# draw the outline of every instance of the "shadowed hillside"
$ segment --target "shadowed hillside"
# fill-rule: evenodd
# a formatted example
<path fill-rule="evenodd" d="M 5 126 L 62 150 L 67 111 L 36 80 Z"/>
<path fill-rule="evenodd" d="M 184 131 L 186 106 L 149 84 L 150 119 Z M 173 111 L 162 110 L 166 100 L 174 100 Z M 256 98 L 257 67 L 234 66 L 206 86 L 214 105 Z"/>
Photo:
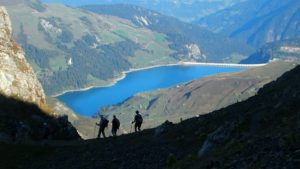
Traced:
<path fill-rule="evenodd" d="M 186 169 L 203 168 L 214 168 L 223 169 L 228 168 L 245 169 L 256 168 L 279 169 L 284 167 L 288 169 L 294 169 L 299 166 L 300 136 L 300 107 L 299 103 L 300 97 L 300 66 L 286 73 L 277 80 L 268 84 L 261 89 L 256 96 L 252 97 L 247 100 L 209 114 L 187 120 L 177 125 L 167 122 L 158 128 L 144 131 L 142 133 L 134 134 L 101 140 L 94 140 L 82 142 L 65 143 L 64 146 L 55 145 L 47 146 L 34 146 L 26 145 L 12 146 L 8 144 L 1 144 L 0 150 L 7 155 L 1 159 L 1 168 L 12 168 L 18 166 L 18 168 L 57 168 L 71 168 L 75 169 L 86 168 L 126 168 L 135 169 L 182 168 Z M 35 154 L 41 154 L 37 159 Z M 17 157 L 12 160 L 12 156 Z"/>
<path fill-rule="evenodd" d="M 72 140 L 80 138 L 75 128 L 68 122 L 68 118 L 66 116 L 58 117 L 54 117 L 50 111 L 48 112 L 41 110 L 36 104 L 28 103 L 12 97 L 7 97 L 1 94 L 0 95 L 0 141 L 15 143 L 31 141 L 50 140 Z"/>

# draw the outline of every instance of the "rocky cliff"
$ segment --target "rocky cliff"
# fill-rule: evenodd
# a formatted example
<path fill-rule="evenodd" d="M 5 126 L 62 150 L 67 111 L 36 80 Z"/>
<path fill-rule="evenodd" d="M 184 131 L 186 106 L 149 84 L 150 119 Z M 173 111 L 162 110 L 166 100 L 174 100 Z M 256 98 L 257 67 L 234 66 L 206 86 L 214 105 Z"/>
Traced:
<path fill-rule="evenodd" d="M 35 103 L 41 106 L 45 104 L 45 95 L 43 90 L 33 70 L 27 62 L 24 56 L 23 50 L 20 48 L 12 38 L 12 32 L 11 23 L 7 12 L 4 7 L 0 7 L 0 61 L 1 59 L 0 66 L 0 92 L 8 96 L 12 96 L 28 102 Z"/>

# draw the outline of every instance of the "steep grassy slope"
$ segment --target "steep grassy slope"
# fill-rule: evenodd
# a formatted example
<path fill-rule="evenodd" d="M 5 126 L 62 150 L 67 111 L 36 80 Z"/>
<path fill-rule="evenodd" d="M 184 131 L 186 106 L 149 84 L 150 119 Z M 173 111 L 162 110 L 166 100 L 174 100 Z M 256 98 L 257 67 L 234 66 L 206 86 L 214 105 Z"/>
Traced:
<path fill-rule="evenodd" d="M 284 40 L 299 37 L 300 35 L 299 25 L 300 15 L 300 1 L 296 0 L 288 0 L 284 1 L 278 0 L 248 0 L 244 2 L 238 3 L 232 7 L 223 10 L 204 18 L 197 22 L 195 22 L 217 32 L 222 32 L 227 34 L 232 37 L 236 37 L 244 39 L 248 43 L 253 45 L 257 47 L 260 47 L 266 43 L 275 41 L 280 40 Z"/>
<path fill-rule="evenodd" d="M 54 168 L 58 169 L 63 168 L 123 168 L 138 169 L 183 168 L 187 169 L 202 168 L 217 168 L 221 169 L 230 168 L 246 169 L 257 168 L 278 169 L 282 168 L 293 169 L 299 167 L 300 131 L 300 107 L 299 103 L 300 95 L 300 65 L 275 81 L 267 85 L 259 91 L 257 95 L 246 100 L 212 113 L 184 121 L 182 123 L 174 125 L 167 123 L 156 129 L 148 130 L 135 134 L 101 140 L 68 143 L 61 145 L 50 145 L 46 146 L 32 145 L 17 145 L 1 144 L 0 149 L 6 155 L 0 159 L 1 168 Z M 39 158 L 35 158 L 38 153 Z"/>
<path fill-rule="evenodd" d="M 242 0 L 221 0 L 223 1 L 215 0 L 191 0 L 187 1 L 167 0 L 154 0 L 156 1 L 148 0 L 112 0 L 114 1 L 108 0 L 78 0 L 74 1 L 62 0 L 42 0 L 45 2 L 58 3 L 62 3 L 73 6 L 79 6 L 97 4 L 111 4 L 109 5 L 116 4 L 130 4 L 139 6 L 157 11 L 165 15 L 172 16 L 176 17 L 184 21 L 192 21 L 227 7 L 241 1 Z"/>
<path fill-rule="evenodd" d="M 299 37 L 294 39 L 286 40 L 282 41 L 278 41 L 264 45 L 262 48 L 255 53 L 251 55 L 246 59 L 241 61 L 241 63 L 246 63 L 250 64 L 257 63 L 265 63 L 271 60 L 281 59 L 284 60 L 299 60 L 300 58 L 300 41 Z"/>
<path fill-rule="evenodd" d="M 120 17 L 129 20 L 139 27 L 146 28 L 161 34 L 156 37 L 157 40 L 162 41 L 168 40 L 170 43 L 169 47 L 175 52 L 173 56 L 184 60 L 188 58 L 203 62 L 237 62 L 251 52 L 253 50 L 243 42 L 235 39 L 231 39 L 221 34 L 215 34 L 196 25 L 182 22 L 175 18 L 166 16 L 154 11 L 148 10 L 141 7 L 130 5 L 92 5 L 81 7 L 84 9 L 100 14 L 110 15 Z"/>

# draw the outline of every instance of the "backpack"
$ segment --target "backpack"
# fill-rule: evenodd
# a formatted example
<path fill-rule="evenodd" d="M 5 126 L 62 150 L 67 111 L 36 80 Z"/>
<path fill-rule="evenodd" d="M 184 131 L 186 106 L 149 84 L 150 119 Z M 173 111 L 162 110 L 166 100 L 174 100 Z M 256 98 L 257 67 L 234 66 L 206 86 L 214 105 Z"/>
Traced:
<path fill-rule="evenodd" d="M 108 127 L 109 121 L 110 120 L 105 119 L 104 122 L 104 127 Z"/>
<path fill-rule="evenodd" d="M 141 115 L 139 114 L 140 115 L 136 115 L 136 123 L 142 124 L 143 123 L 143 119 Z"/>
<path fill-rule="evenodd" d="M 120 121 L 117 119 L 115 119 L 115 125 L 116 129 L 119 129 L 120 125 Z"/>

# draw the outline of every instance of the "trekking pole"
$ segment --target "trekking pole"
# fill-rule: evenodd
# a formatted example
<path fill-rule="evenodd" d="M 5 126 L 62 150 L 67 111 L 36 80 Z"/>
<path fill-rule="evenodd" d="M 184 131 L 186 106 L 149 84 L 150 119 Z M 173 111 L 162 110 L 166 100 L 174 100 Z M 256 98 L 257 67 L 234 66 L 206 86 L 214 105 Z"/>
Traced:
<path fill-rule="evenodd" d="M 96 139 L 96 123 L 94 126 L 94 136 Z"/>
<path fill-rule="evenodd" d="M 130 134 L 132 131 L 132 124 L 131 122 Z"/>

